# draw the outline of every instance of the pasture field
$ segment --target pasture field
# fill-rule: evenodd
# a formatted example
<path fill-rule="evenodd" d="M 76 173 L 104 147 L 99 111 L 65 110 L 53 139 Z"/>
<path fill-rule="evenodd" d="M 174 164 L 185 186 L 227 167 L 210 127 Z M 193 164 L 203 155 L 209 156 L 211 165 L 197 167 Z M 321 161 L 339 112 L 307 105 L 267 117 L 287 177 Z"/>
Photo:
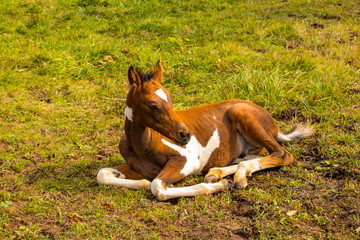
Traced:
<path fill-rule="evenodd" d="M 79 0 L 0 0 L 0 239 L 360 239 L 360 2 L 352 0 L 251 0 L 233 1 L 198 0 L 157 1 Z M 311 123 L 316 129 L 314 136 L 303 141 L 283 144 L 297 160 L 293 165 L 256 173 L 249 180 L 249 186 L 244 190 L 235 189 L 214 195 L 157 202 L 150 192 L 97 185 L 96 174 L 100 168 L 115 166 L 124 161 L 118 150 L 118 144 L 123 132 L 124 102 L 117 100 L 127 97 L 127 71 L 130 65 L 146 70 L 152 69 L 160 58 L 164 69 L 164 86 L 173 94 L 175 109 L 183 109 L 200 104 L 235 98 L 250 100 L 267 109 L 275 119 L 282 131 L 288 131 L 295 122 Z M 191 176 L 177 185 L 182 186 L 203 182 L 203 176 Z"/>

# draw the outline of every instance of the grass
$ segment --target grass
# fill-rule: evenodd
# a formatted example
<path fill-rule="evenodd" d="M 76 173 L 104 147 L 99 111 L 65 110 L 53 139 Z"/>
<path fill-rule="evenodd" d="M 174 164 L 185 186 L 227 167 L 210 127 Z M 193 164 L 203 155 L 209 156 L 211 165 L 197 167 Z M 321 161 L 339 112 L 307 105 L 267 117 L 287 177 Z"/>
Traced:
<path fill-rule="evenodd" d="M 360 47 L 360 5 L 357 1 L 315 0 L 297 1 L 132 1 L 96 0 L 22 1 L 0 1 L 0 239 L 89 239 L 94 238 L 117 239 L 163 239 L 167 238 L 216 239 L 230 238 L 279 239 L 353 239 L 357 237 L 356 229 L 360 227 L 359 201 L 360 111 Z M 298 143 L 284 145 L 298 160 L 296 164 L 273 171 L 258 172 L 249 181 L 249 187 L 243 191 L 235 190 L 210 196 L 179 199 L 159 204 L 149 192 L 97 185 L 95 178 L 98 169 L 117 165 L 124 162 L 117 148 L 123 129 L 123 103 L 102 98 L 125 98 L 127 91 L 126 71 L 132 65 L 146 70 L 152 69 L 159 58 L 164 68 L 164 85 L 174 96 L 176 109 L 182 109 L 200 104 L 238 98 L 250 100 L 266 108 L 276 119 L 281 129 L 288 130 L 294 122 L 310 122 L 316 129 L 315 137 Z M 203 181 L 203 177 L 189 177 L 179 185 L 188 185 Z M 285 214 L 292 210 L 297 210 L 293 217 Z M 114 61 L 102 60 L 109 55 Z"/>

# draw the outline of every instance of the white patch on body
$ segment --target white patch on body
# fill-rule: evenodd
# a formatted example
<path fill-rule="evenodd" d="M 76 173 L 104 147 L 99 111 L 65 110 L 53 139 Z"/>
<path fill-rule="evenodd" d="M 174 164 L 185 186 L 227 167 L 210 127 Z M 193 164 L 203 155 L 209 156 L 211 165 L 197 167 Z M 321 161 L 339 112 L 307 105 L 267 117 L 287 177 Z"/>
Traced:
<path fill-rule="evenodd" d="M 161 89 L 156 90 L 154 93 L 162 99 L 167 102 L 168 102 L 167 96 L 165 92 L 164 93 L 163 89 L 159 88 Z"/>
<path fill-rule="evenodd" d="M 128 120 L 132 121 L 133 117 L 133 113 L 132 108 L 131 108 L 126 105 L 125 108 L 125 119 L 129 119 Z"/>
<path fill-rule="evenodd" d="M 213 117 L 216 121 L 216 117 L 214 116 Z"/>
<path fill-rule="evenodd" d="M 170 142 L 164 139 L 161 139 L 164 144 L 173 149 L 186 158 L 186 162 L 181 172 L 183 174 L 186 176 L 193 174 L 201 174 L 201 171 L 208 161 L 213 151 L 220 146 L 220 139 L 217 128 L 213 133 L 205 147 L 204 148 L 198 140 L 193 135 L 185 148 Z"/>

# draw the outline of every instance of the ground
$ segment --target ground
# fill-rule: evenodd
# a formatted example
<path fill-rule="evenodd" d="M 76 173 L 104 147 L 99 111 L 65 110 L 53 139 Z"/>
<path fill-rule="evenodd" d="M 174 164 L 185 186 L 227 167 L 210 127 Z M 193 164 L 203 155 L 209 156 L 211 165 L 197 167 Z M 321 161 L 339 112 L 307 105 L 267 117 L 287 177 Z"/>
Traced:
<path fill-rule="evenodd" d="M 268 1 L 122 1 L 112 0 L 28 0 L 24 1 L 1 1 L 0 9 L 0 239 L 359 239 L 360 233 L 360 103 L 360 17 L 360 5 L 358 1 L 294 1 L 290 0 Z M 300 122 L 313 125 L 316 131 L 312 137 L 299 142 L 284 143 L 284 147 L 295 156 L 296 162 L 289 166 L 258 172 L 249 178 L 249 186 L 244 190 L 235 189 L 208 196 L 175 199 L 158 203 L 150 192 L 97 185 L 96 174 L 100 168 L 115 166 L 124 162 L 118 150 L 118 144 L 124 132 L 124 99 L 128 90 L 126 74 L 130 66 L 146 70 L 152 69 L 160 58 L 164 69 L 164 85 L 174 97 L 174 108 L 179 109 L 234 98 L 247 99 L 267 109 L 283 132 L 290 130 L 293 125 Z M 183 186 L 202 182 L 204 176 L 191 176 L 176 185 Z"/>

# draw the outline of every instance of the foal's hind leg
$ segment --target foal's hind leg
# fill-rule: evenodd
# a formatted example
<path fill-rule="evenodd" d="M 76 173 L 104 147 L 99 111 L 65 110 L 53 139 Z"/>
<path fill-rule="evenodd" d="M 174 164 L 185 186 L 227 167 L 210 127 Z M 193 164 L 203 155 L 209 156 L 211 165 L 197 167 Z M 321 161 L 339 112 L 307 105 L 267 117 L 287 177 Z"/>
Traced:
<path fill-rule="evenodd" d="M 231 165 L 223 167 L 217 167 L 211 168 L 204 178 L 204 182 L 209 183 L 213 183 L 218 181 L 218 180 L 230 175 L 234 174 L 237 170 L 238 169 L 238 165 L 240 162 L 247 161 L 253 159 L 258 159 L 262 156 L 256 155 L 247 155 L 243 158 L 237 158 L 232 161 Z"/>
<path fill-rule="evenodd" d="M 259 147 L 263 147 L 268 151 L 270 155 L 265 157 L 260 157 L 257 159 L 241 162 L 238 165 L 234 178 L 234 182 L 237 187 L 244 188 L 247 186 L 247 181 L 246 177 L 251 175 L 254 172 L 264 169 L 287 165 L 291 164 L 293 161 L 292 155 L 285 150 L 275 139 L 278 133 L 277 127 L 271 116 L 263 109 L 257 106 L 249 104 L 238 104 L 229 110 L 229 116 L 234 126 L 252 145 Z"/>
<path fill-rule="evenodd" d="M 270 168 L 282 166 L 291 164 L 293 162 L 293 158 L 292 155 L 285 150 L 282 151 L 284 152 L 275 152 L 272 154 L 268 156 L 247 161 L 246 161 L 239 163 L 235 174 L 234 179 L 235 186 L 240 188 L 244 188 L 248 185 L 246 176 L 247 177 L 251 176 L 254 172 L 265 169 Z"/>

